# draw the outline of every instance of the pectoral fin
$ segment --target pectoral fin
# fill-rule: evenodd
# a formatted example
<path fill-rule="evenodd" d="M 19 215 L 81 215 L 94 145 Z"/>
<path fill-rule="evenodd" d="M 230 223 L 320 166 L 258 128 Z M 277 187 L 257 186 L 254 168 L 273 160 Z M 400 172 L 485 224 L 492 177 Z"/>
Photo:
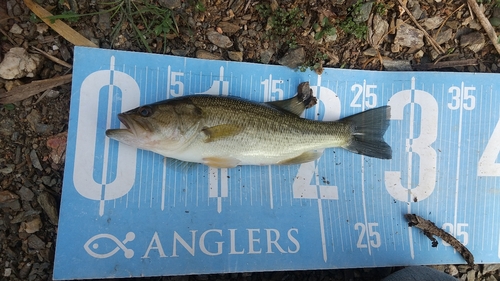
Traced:
<path fill-rule="evenodd" d="M 232 124 L 222 124 L 224 125 L 219 125 L 211 127 L 206 127 L 202 129 L 202 133 L 206 135 L 206 139 L 203 141 L 207 143 L 215 141 L 225 138 L 233 136 L 238 134 L 242 131 L 242 127 Z"/>
<path fill-rule="evenodd" d="M 305 152 L 300 155 L 293 158 L 283 160 L 277 163 L 279 165 L 288 165 L 305 163 L 313 161 L 319 158 L 320 158 L 323 153 L 322 149 L 321 151 L 309 151 Z"/>
<path fill-rule="evenodd" d="M 211 167 L 216 168 L 232 168 L 237 166 L 241 161 L 235 158 L 227 157 L 228 158 L 220 157 L 205 157 L 207 158 L 203 158 L 204 164 Z"/>
<path fill-rule="evenodd" d="M 309 86 L 309 82 L 304 82 L 298 85 L 298 91 L 297 95 L 289 99 L 277 101 L 269 102 L 265 103 L 275 108 L 289 112 L 299 116 L 303 113 L 304 110 L 313 106 L 317 103 L 317 99 L 313 95 L 313 93 Z"/>

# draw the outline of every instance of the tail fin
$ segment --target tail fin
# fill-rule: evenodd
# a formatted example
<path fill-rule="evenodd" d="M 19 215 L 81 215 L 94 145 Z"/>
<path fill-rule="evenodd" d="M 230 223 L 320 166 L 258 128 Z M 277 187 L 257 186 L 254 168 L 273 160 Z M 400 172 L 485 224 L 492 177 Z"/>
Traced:
<path fill-rule="evenodd" d="M 384 141 L 383 137 L 389 125 L 390 117 L 390 106 L 383 106 L 377 108 L 368 110 L 339 120 L 339 122 L 347 123 L 351 125 L 351 139 L 347 145 L 343 148 L 355 153 L 382 159 L 392 159 L 392 148 Z"/>

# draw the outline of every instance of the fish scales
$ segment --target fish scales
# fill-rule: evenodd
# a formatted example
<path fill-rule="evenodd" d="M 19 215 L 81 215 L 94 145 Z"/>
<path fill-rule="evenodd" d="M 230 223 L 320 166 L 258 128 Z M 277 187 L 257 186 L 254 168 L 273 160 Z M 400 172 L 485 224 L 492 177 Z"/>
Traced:
<path fill-rule="evenodd" d="M 300 84 L 298 90 L 299 94 L 292 98 L 280 101 L 263 103 L 254 102 L 234 97 L 199 95 L 186 96 L 142 106 L 117 115 L 121 122 L 125 125 L 127 129 L 108 129 L 105 135 L 128 145 L 158 153 L 162 155 L 184 161 L 202 163 L 213 167 L 226 168 L 244 165 L 298 164 L 315 160 L 320 157 L 324 148 L 333 147 L 341 147 L 355 153 L 382 159 L 392 159 L 392 148 L 383 140 L 383 136 L 389 125 L 390 107 L 384 106 L 349 116 L 338 121 L 323 122 L 301 118 L 301 112 L 317 103 L 306 81 L 305 82 Z"/>

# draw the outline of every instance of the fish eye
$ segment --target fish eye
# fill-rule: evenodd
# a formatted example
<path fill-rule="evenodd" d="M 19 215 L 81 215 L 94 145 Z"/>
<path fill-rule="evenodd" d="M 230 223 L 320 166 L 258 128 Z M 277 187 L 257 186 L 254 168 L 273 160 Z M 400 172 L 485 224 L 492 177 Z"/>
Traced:
<path fill-rule="evenodd" d="M 152 113 L 152 108 L 148 106 L 144 106 L 139 108 L 138 108 L 137 112 L 142 116 L 144 117 L 148 117 L 152 115 L 153 111 Z"/>

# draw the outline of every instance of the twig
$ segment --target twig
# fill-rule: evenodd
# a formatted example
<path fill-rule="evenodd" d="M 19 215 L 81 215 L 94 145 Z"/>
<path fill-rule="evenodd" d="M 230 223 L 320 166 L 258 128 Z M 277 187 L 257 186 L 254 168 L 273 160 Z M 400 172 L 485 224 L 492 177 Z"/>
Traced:
<path fill-rule="evenodd" d="M 461 254 L 471 268 L 474 264 L 474 258 L 471 252 L 459 241 L 454 237 L 442 229 L 438 227 L 432 222 L 414 214 L 406 214 L 405 217 L 410 227 L 414 226 L 423 230 L 424 234 L 432 241 L 432 247 L 437 247 L 438 243 L 436 239 L 432 236 L 434 235 L 441 238 L 444 241 L 451 245 L 457 252 Z"/>
<path fill-rule="evenodd" d="M 447 16 L 445 20 L 442 22 L 435 35 L 433 36 L 436 37 L 439 35 L 439 34 L 442 28 L 451 16 L 457 12 L 458 11 L 462 9 L 465 5 L 466 4 L 462 4 L 461 6 L 454 10 L 451 14 Z"/>
<path fill-rule="evenodd" d="M 482 26 L 485 30 L 493 45 L 499 54 L 500 54 L 500 45 L 498 42 L 498 38 L 494 30 L 489 21 L 485 16 L 483 12 L 480 10 L 479 6 L 476 1 L 477 0 L 467 0 L 467 2 L 474 13 L 477 17 Z"/>
<path fill-rule="evenodd" d="M 0 94 L 0 104 L 5 104 L 20 101 L 39 93 L 51 88 L 65 84 L 71 82 L 72 75 L 70 74 L 62 76 L 43 80 L 34 81 L 28 84 L 21 85 L 14 88 L 10 91 L 5 93 Z"/>
<path fill-rule="evenodd" d="M 91 41 L 86 38 L 79 33 L 63 22 L 59 20 L 54 20 L 53 22 L 48 18 L 52 16 L 52 14 L 39 5 L 33 2 L 33 0 L 24 0 L 25 5 L 36 15 L 42 20 L 50 27 L 64 38 L 73 44 L 78 46 L 99 47 Z"/>
<path fill-rule="evenodd" d="M 33 46 L 30 47 L 35 50 L 37 52 L 43 55 L 52 61 L 59 64 L 63 66 L 71 69 L 72 67 L 72 65 L 64 61 L 49 54 L 40 49 Z"/>
<path fill-rule="evenodd" d="M 11 45 L 18 46 L 20 45 L 16 43 L 2 28 L 0 28 L 0 32 L 13 44 Z"/>
<path fill-rule="evenodd" d="M 438 53 L 441 54 L 445 52 L 437 43 L 422 27 L 411 13 L 407 7 L 403 3 L 401 0 L 398 0 L 398 1 L 400 5 L 405 11 L 412 20 L 417 27 L 421 30 L 429 41 L 431 45 L 435 48 Z"/>

